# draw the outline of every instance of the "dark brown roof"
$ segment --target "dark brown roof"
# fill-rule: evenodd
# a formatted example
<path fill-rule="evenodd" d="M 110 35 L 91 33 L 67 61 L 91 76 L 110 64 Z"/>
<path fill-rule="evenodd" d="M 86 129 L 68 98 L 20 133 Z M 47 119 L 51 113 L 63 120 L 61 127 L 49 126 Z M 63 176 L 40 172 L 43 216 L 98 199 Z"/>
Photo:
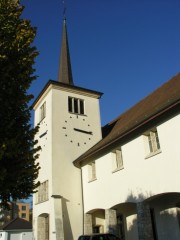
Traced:
<path fill-rule="evenodd" d="M 69 49 L 68 40 L 66 24 L 66 20 L 64 18 L 63 28 L 62 39 L 61 50 L 60 59 L 59 72 L 58 77 L 58 81 L 69 84 L 74 85 L 73 81 L 71 65 Z"/>
<path fill-rule="evenodd" d="M 17 229 L 22 230 L 20 229 L 32 230 L 32 223 L 24 219 L 18 218 L 16 218 L 14 219 L 5 225 L 2 229 L 5 230 L 19 230 Z"/>
<path fill-rule="evenodd" d="M 105 151 L 105 149 L 126 135 L 130 133 L 139 127 L 166 111 L 174 106 L 180 106 L 180 74 L 178 74 L 174 77 L 168 81 L 156 90 L 139 102 L 127 111 L 102 128 L 103 139 L 101 140 L 84 154 L 74 161 L 74 166 L 80 167 L 83 161 L 90 159 L 96 159 L 94 158 Z"/>

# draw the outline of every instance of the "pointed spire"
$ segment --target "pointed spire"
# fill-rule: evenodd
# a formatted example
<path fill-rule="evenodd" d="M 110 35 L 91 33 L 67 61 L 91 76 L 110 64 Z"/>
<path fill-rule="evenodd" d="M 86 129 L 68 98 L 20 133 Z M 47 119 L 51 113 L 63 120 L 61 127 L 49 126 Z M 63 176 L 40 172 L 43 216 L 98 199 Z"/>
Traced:
<path fill-rule="evenodd" d="M 66 22 L 66 18 L 64 16 L 63 26 L 62 41 L 61 46 L 60 63 L 59 68 L 58 81 L 64 83 L 72 85 L 74 85 L 73 80 L 71 66 L 70 56 L 69 51 L 68 39 L 67 32 Z"/>

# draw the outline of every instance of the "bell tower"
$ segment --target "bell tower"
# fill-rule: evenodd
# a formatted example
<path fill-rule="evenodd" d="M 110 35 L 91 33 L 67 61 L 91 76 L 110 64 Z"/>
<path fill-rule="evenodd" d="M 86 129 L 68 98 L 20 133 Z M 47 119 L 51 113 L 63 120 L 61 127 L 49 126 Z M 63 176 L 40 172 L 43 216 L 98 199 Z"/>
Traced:
<path fill-rule="evenodd" d="M 38 96 L 33 104 L 35 115 L 34 122 L 35 126 L 39 125 L 39 131 L 36 136 L 41 149 L 38 161 L 41 167 L 38 178 L 40 185 L 33 197 L 33 218 L 34 236 L 36 240 L 73 240 L 77 239 L 79 235 L 83 234 L 83 205 L 82 194 L 81 171 L 73 165 L 73 161 L 89 149 L 101 139 L 101 129 L 99 105 L 99 100 L 102 94 L 96 91 L 83 88 L 75 85 L 73 81 L 67 33 L 66 21 L 64 18 L 63 25 L 60 60 L 58 81 L 49 80 Z"/>

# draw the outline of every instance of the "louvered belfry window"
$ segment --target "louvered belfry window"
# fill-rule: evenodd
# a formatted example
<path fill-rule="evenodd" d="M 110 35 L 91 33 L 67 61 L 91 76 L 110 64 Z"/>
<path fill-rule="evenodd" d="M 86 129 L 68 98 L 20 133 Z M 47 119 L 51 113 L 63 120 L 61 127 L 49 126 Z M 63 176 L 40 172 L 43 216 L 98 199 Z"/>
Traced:
<path fill-rule="evenodd" d="M 45 102 L 41 105 L 40 110 L 40 121 L 42 121 L 46 116 L 46 102 Z"/>
<path fill-rule="evenodd" d="M 85 114 L 84 105 L 84 100 L 82 99 L 72 97 L 68 97 L 68 108 L 70 113 L 80 114 L 83 115 Z"/>

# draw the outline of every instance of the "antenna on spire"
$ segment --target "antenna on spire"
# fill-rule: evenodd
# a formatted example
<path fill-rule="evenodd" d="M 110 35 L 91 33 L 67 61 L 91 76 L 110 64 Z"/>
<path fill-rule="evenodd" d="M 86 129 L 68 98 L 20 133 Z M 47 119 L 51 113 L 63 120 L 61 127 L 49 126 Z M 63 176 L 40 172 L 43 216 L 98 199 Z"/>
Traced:
<path fill-rule="evenodd" d="M 63 6 L 63 19 L 66 20 L 66 7 L 65 0 L 62 0 Z"/>

